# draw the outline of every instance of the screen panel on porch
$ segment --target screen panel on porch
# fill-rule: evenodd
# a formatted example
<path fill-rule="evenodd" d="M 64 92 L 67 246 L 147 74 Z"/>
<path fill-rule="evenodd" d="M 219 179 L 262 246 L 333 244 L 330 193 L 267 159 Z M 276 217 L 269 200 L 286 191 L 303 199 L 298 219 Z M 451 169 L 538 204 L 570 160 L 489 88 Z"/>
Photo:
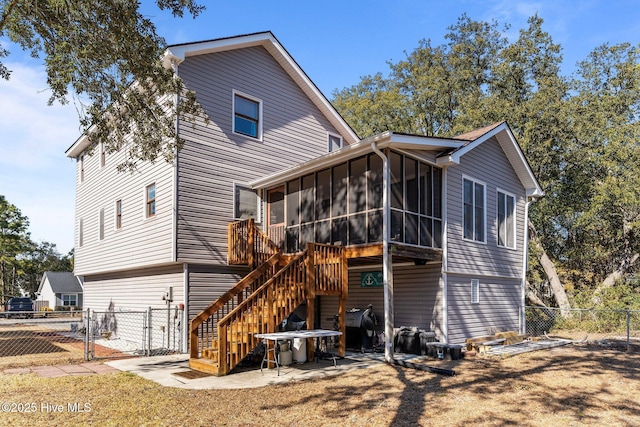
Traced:
<path fill-rule="evenodd" d="M 296 252 L 302 250 L 307 242 L 315 242 L 345 245 L 353 245 L 380 242 L 382 238 L 383 163 L 381 158 L 375 154 L 368 154 L 287 182 L 285 193 L 286 252 Z M 391 236 L 393 241 L 413 245 L 438 248 L 441 244 L 442 225 L 441 210 L 442 181 L 440 169 L 400 153 L 390 152 L 391 166 Z"/>

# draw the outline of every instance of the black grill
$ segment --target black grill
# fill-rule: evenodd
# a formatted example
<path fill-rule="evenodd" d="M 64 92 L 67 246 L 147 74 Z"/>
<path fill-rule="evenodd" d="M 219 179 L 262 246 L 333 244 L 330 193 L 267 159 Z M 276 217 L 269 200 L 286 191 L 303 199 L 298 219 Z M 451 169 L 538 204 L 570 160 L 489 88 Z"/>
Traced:
<path fill-rule="evenodd" d="M 347 311 L 345 320 L 346 338 L 346 347 L 351 349 L 362 350 L 371 350 L 374 346 L 375 331 L 377 330 L 377 318 L 370 305 L 369 310 L 356 308 Z"/>

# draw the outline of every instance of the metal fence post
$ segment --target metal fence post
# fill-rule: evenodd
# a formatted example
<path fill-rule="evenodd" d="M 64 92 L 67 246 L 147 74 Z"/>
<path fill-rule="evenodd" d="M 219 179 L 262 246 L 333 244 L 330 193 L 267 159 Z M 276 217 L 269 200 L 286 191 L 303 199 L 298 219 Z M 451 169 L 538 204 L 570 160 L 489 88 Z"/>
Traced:
<path fill-rule="evenodd" d="M 89 361 L 89 347 L 90 321 L 90 308 L 86 308 L 86 316 L 84 320 L 84 327 L 85 331 L 84 342 L 84 359 L 85 361 Z"/>
<path fill-rule="evenodd" d="M 152 310 L 150 306 L 149 306 L 147 310 L 147 329 L 146 327 L 147 333 L 147 351 L 146 349 L 147 356 L 151 356 L 152 342 Z"/>
<path fill-rule="evenodd" d="M 629 309 L 627 309 L 626 312 L 626 316 L 627 335 L 627 351 L 631 350 L 630 349 L 630 329 L 631 317 L 631 313 Z"/>

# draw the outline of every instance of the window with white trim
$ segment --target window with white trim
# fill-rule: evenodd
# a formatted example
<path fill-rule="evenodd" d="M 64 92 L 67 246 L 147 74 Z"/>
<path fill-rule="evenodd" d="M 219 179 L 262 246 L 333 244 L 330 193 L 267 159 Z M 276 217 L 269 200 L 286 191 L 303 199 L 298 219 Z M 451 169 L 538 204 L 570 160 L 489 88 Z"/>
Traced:
<path fill-rule="evenodd" d="M 61 294 L 61 299 L 63 307 L 64 306 L 78 306 L 78 298 L 77 294 Z"/>
<path fill-rule="evenodd" d="M 256 220 L 256 222 L 260 222 L 259 213 L 259 200 L 256 191 L 250 188 L 236 184 L 234 184 L 234 218 L 237 220 L 252 218 Z"/>
<path fill-rule="evenodd" d="M 145 217 L 148 218 L 155 216 L 156 212 L 156 187 L 155 183 L 154 183 L 147 186 L 145 190 Z"/>
<path fill-rule="evenodd" d="M 328 136 L 328 152 L 330 152 L 338 150 L 343 147 L 343 141 L 341 136 L 334 134 L 329 133 Z"/>
<path fill-rule="evenodd" d="M 115 229 L 121 229 L 122 227 L 122 200 L 120 199 L 115 201 L 115 214 L 114 216 L 115 220 Z"/>
<path fill-rule="evenodd" d="M 81 247 L 83 246 L 84 241 L 83 218 L 81 218 L 79 219 L 78 232 L 78 246 Z"/>
<path fill-rule="evenodd" d="M 105 219 L 104 212 L 104 208 L 101 208 L 99 212 L 99 240 L 103 240 L 104 238 L 104 223 Z"/>
<path fill-rule="evenodd" d="M 515 196 L 501 191 L 497 191 L 497 242 L 498 246 L 510 248 L 515 248 Z"/>
<path fill-rule="evenodd" d="M 99 147 L 100 149 L 100 166 L 102 169 L 105 165 L 106 161 L 106 148 L 104 144 L 102 143 L 101 142 Z"/>
<path fill-rule="evenodd" d="M 463 235 L 464 239 L 472 240 L 480 242 L 486 242 L 485 233 L 485 217 L 486 207 L 485 185 L 481 183 L 468 178 L 463 178 Z"/>
<path fill-rule="evenodd" d="M 262 101 L 239 92 L 233 91 L 233 110 L 234 114 L 233 121 L 233 132 L 262 140 Z"/>
<path fill-rule="evenodd" d="M 471 303 L 474 304 L 478 304 L 479 302 L 479 280 L 477 279 L 472 279 L 471 282 Z"/>

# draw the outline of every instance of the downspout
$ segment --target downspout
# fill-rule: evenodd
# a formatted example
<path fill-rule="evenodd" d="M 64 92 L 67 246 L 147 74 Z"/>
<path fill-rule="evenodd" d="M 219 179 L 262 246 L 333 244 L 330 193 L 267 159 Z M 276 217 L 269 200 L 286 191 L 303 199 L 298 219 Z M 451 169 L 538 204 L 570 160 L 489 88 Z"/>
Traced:
<path fill-rule="evenodd" d="M 393 304 L 393 269 L 389 251 L 390 229 L 390 210 L 389 197 L 390 167 L 388 159 L 378 148 L 375 142 L 371 142 L 371 149 L 383 160 L 383 278 L 384 300 L 384 317 L 385 327 L 384 331 L 385 337 L 385 361 L 390 364 L 393 360 L 394 311 Z"/>
<path fill-rule="evenodd" d="M 183 304 L 184 309 L 182 315 L 182 342 L 183 346 L 182 351 L 186 351 L 189 347 L 190 330 L 189 313 L 189 267 L 188 263 L 183 263 Z M 174 262 L 177 262 L 178 214 L 178 156 L 179 154 L 176 148 L 173 164 L 174 165 L 173 188 L 173 206 L 172 225 L 173 229 L 172 256 Z M 179 117 L 177 113 L 180 100 L 180 94 L 176 93 L 174 97 L 174 107 L 176 112 L 175 123 L 175 139 L 179 138 Z M 178 61 L 172 61 L 172 66 L 175 76 L 178 76 Z"/>
<path fill-rule="evenodd" d="M 529 219 L 529 206 L 536 200 L 532 198 L 525 203 L 523 239 L 523 253 L 522 268 L 521 291 L 521 302 L 520 325 L 520 334 L 526 334 L 526 314 L 525 310 L 526 300 L 526 281 L 527 283 L 526 274 L 528 269 L 529 239 L 528 225 Z"/>
<path fill-rule="evenodd" d="M 172 202 L 173 206 L 172 225 L 173 230 L 172 255 L 173 261 L 177 263 L 177 237 L 178 233 L 177 226 L 178 204 L 178 174 L 177 170 L 178 166 L 178 152 L 176 148 L 174 155 L 173 166 L 173 198 Z M 174 126 L 175 137 L 176 141 L 179 137 L 179 118 L 177 113 L 180 100 L 180 96 L 177 92 L 174 97 L 174 106 L 176 114 Z M 171 61 L 172 68 L 176 77 L 178 76 L 178 65 L 177 61 Z"/>
<path fill-rule="evenodd" d="M 442 305 L 442 326 L 443 342 L 448 344 L 448 262 L 448 211 L 447 207 L 448 201 L 447 193 L 448 185 L 448 168 L 443 166 L 443 172 L 442 185 L 443 189 L 442 194 L 442 205 L 443 227 L 442 231 L 443 235 L 442 246 L 443 244 L 441 273 Z"/>

